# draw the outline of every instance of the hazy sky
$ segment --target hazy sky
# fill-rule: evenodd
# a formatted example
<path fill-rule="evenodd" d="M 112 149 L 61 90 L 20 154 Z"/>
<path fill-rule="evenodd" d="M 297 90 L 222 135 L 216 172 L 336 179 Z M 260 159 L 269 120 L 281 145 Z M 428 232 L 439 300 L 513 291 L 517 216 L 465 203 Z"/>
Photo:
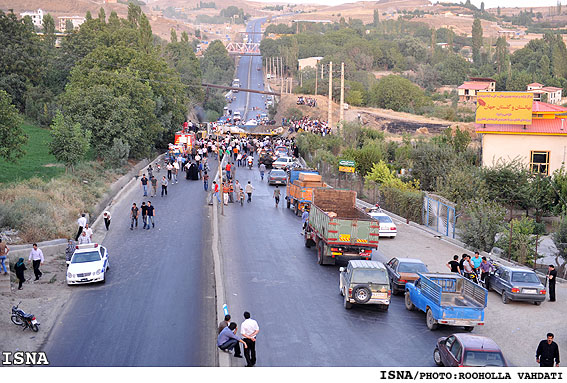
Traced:
<path fill-rule="evenodd" d="M 484 1 L 486 8 L 499 6 L 502 7 L 524 7 L 551 6 L 557 4 L 557 0 L 472 0 L 470 1 L 477 6 L 480 6 L 481 2 Z M 329 5 L 336 5 L 346 3 L 356 2 L 356 0 L 282 0 L 290 3 L 313 3 Z M 257 0 L 263 2 L 283 2 L 280 0 Z M 458 3 L 462 0 L 445 1 Z M 562 4 L 567 4 L 567 0 L 561 0 Z"/>

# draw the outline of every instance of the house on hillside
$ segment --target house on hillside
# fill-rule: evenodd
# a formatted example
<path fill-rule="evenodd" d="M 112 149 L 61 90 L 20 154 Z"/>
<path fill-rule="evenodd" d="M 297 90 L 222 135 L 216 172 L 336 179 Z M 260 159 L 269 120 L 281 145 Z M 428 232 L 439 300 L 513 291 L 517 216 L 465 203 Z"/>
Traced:
<path fill-rule="evenodd" d="M 503 37 L 507 39 L 517 39 L 523 36 L 524 34 L 524 32 L 523 31 L 515 30 L 499 30 L 498 33 L 498 37 Z"/>
<path fill-rule="evenodd" d="M 44 14 L 42 10 L 38 9 L 37 11 L 28 11 L 20 13 L 21 18 L 28 16 L 30 17 L 34 25 L 35 26 L 41 28 L 43 24 L 43 18 Z"/>
<path fill-rule="evenodd" d="M 547 87 L 541 84 L 537 83 L 532 83 L 527 86 L 527 91 L 533 93 L 534 97 L 534 101 L 546 102 L 552 104 L 556 105 L 560 105 L 562 101 L 562 88 L 554 87 Z"/>
<path fill-rule="evenodd" d="M 60 16 L 59 18 L 58 16 L 59 22 L 59 30 L 63 32 L 64 31 L 66 31 L 66 26 L 67 20 L 71 22 L 73 26 L 73 29 L 77 29 L 86 21 L 85 17 L 79 16 Z"/>
<path fill-rule="evenodd" d="M 567 108 L 534 100 L 532 110 L 532 125 L 519 125 L 507 124 L 503 125 L 493 124 L 475 124 L 476 133 L 481 136 L 482 162 L 483 166 L 491 166 L 499 160 L 503 160 L 507 162 L 518 159 L 528 166 L 531 171 L 547 175 L 551 175 L 554 171 L 561 168 L 567 160 L 567 123 L 565 119 L 567 115 Z"/>
<path fill-rule="evenodd" d="M 482 91 L 493 92 L 495 91 L 495 80 L 491 78 L 472 77 L 467 81 L 465 82 L 457 88 L 460 102 L 476 102 L 477 98 L 477 93 Z"/>

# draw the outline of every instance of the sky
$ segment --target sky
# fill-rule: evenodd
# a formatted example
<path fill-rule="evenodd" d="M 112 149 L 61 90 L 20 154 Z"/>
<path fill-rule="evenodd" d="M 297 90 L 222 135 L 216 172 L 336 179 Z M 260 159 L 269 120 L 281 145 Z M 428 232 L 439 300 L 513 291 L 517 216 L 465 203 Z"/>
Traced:
<path fill-rule="evenodd" d="M 497 7 L 497 6 L 504 7 L 533 7 L 550 6 L 557 5 L 557 0 L 470 0 L 472 3 L 479 7 L 482 1 L 484 1 L 486 8 Z M 302 4 L 311 3 L 330 5 L 337 5 L 347 3 L 356 2 L 356 0 L 256 0 L 262 2 L 281 2 Z M 453 2 L 458 3 L 462 0 L 447 0 L 444 2 Z M 561 0 L 563 5 L 567 4 L 567 0 Z"/>

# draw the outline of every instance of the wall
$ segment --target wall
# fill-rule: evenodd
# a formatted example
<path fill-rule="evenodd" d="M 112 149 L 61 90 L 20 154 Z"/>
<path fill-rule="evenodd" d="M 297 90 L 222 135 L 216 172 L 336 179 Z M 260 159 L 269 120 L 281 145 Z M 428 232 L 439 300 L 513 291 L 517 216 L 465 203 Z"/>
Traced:
<path fill-rule="evenodd" d="M 484 134 L 482 140 L 483 155 L 482 156 L 483 166 L 491 166 L 500 158 L 506 161 L 510 161 L 519 158 L 524 164 L 529 165 L 530 157 L 530 151 L 534 150 L 539 151 L 550 151 L 550 167 L 549 174 L 560 168 L 567 158 L 567 134 L 564 136 L 549 136 L 509 134 L 495 135 L 497 134 Z"/>

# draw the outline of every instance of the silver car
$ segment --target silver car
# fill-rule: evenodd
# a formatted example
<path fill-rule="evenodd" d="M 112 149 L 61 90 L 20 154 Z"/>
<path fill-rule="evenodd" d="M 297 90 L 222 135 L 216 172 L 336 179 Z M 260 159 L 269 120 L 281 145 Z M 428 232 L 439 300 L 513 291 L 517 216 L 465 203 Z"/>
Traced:
<path fill-rule="evenodd" d="M 506 304 L 510 301 L 524 301 L 531 302 L 536 305 L 540 305 L 546 298 L 546 290 L 535 272 L 526 268 L 496 265 L 496 270 L 489 276 L 487 289 L 496 291 L 497 293 L 501 294 L 503 303 Z"/>

